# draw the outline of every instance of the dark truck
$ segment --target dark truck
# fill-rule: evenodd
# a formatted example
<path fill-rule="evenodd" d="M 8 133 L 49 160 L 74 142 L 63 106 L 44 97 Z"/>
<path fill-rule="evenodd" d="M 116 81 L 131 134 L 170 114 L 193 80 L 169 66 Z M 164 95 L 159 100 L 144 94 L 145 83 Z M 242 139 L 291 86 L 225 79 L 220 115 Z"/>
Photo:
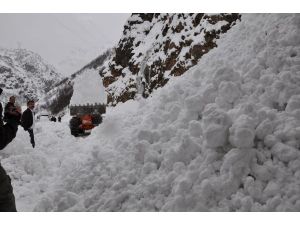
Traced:
<path fill-rule="evenodd" d="M 94 127 L 99 125 L 102 121 L 102 114 L 105 114 L 106 110 L 106 105 L 104 104 L 88 104 L 86 105 L 70 105 L 70 114 L 72 117 L 69 123 L 70 131 L 71 129 L 71 134 L 76 137 L 80 136 L 89 135 Z"/>

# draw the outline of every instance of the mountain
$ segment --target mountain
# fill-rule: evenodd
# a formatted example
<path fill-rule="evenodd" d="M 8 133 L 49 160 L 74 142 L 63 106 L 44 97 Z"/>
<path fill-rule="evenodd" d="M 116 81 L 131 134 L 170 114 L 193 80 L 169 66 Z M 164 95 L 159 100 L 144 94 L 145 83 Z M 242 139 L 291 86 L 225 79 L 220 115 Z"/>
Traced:
<path fill-rule="evenodd" d="M 64 78 L 54 67 L 43 60 L 40 55 L 28 50 L 24 49 L 8 49 L 0 48 L 0 87 L 4 90 L 3 94 L 5 99 L 11 95 L 16 95 L 18 103 L 24 103 L 28 99 L 33 99 L 37 100 L 42 98 Z"/>
<path fill-rule="evenodd" d="M 103 66 L 104 62 L 105 64 L 107 60 L 110 59 L 111 55 L 113 54 L 113 50 L 111 49 L 109 49 L 105 51 L 99 56 L 86 65 L 76 72 L 71 75 L 72 78 L 74 78 L 79 75 L 80 75 L 86 70 L 92 69 L 97 70 L 99 70 L 100 67 Z"/>
<path fill-rule="evenodd" d="M 191 14 L 132 14 L 128 20 L 124 27 L 123 34 L 115 50 L 108 63 L 101 68 L 100 73 L 103 78 L 103 83 L 108 94 L 107 102 L 111 105 L 115 105 L 119 102 L 124 102 L 135 97 L 138 93 L 147 98 L 154 90 L 165 85 L 172 77 L 179 76 L 193 66 L 197 64 L 201 57 L 217 46 L 216 41 L 218 39 L 240 20 L 240 14 Z"/>

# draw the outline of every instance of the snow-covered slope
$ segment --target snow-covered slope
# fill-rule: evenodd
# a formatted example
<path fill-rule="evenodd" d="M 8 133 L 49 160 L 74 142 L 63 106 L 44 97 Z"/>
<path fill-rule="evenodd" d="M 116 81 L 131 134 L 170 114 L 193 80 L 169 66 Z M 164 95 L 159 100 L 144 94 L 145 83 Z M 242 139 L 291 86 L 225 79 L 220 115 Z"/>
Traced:
<path fill-rule="evenodd" d="M 128 20 L 124 27 L 123 35 L 119 42 L 111 59 L 102 69 L 103 83 L 108 93 L 108 103 L 112 105 L 132 99 L 138 94 L 148 97 L 154 90 L 165 85 L 172 76 L 179 76 L 197 63 L 201 57 L 212 49 L 217 46 L 216 41 L 222 34 L 227 32 L 236 22 L 240 18 L 240 14 L 205 14 L 201 13 L 195 14 L 184 14 L 180 13 L 174 14 L 155 14 L 151 13 L 145 14 L 142 13 L 138 14 L 133 14 Z"/>
<path fill-rule="evenodd" d="M 15 95 L 19 98 L 17 100 L 21 103 L 27 99 L 31 98 L 36 99 L 40 99 L 46 95 L 49 90 L 50 90 L 64 78 L 60 73 L 59 74 L 53 66 L 48 64 L 37 54 L 31 51 L 24 49 L 6 49 L 0 48 L 0 87 L 4 89 L 3 95 L 7 97 L 10 95 Z"/>
<path fill-rule="evenodd" d="M 238 23 L 217 41 L 218 47 L 203 56 L 199 64 L 182 76 L 170 80 L 164 87 L 157 90 L 150 98 L 133 100 L 109 109 L 103 122 L 90 136 L 84 139 L 77 139 L 68 134 L 67 124 L 37 123 L 37 147 L 34 151 L 24 145 L 29 138 L 20 130 L 15 141 L 7 147 L 3 153 L 1 162 L 11 176 L 19 210 L 54 211 L 300 211 L 300 205 L 300 99 L 300 15 L 284 14 L 245 14 Z"/>

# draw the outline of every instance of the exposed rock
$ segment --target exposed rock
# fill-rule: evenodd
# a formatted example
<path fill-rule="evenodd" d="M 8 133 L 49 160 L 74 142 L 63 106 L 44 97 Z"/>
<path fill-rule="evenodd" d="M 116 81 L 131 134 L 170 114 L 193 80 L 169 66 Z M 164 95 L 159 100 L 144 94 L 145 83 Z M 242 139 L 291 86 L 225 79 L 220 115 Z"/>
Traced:
<path fill-rule="evenodd" d="M 108 104 L 115 105 L 119 102 L 123 102 L 135 97 L 139 88 L 136 79 L 137 76 L 141 77 L 143 85 L 143 92 L 139 93 L 146 97 L 154 90 L 165 85 L 172 76 L 180 76 L 191 67 L 195 65 L 202 56 L 217 46 L 216 39 L 220 38 L 221 34 L 226 32 L 242 17 L 238 14 L 218 14 L 210 15 L 201 13 L 197 14 L 132 14 L 128 20 L 124 27 L 123 36 L 115 50 L 115 54 L 110 59 L 107 67 L 100 72 L 108 95 Z"/>
<path fill-rule="evenodd" d="M 27 64 L 23 65 L 23 68 L 27 71 L 32 73 L 36 73 L 37 71 L 37 70 L 33 65 L 26 63 Z"/>
<path fill-rule="evenodd" d="M 3 66 L 1 67 L 0 68 L 0 72 L 1 74 L 6 73 L 12 74 L 10 73 L 12 72 L 11 69 L 4 66 Z"/>

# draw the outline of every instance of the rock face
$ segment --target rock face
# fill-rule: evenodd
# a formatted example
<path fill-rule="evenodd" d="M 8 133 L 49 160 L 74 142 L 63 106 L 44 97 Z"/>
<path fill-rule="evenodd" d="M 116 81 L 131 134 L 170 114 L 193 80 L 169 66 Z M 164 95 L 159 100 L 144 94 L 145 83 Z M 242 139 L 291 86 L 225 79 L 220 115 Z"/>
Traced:
<path fill-rule="evenodd" d="M 53 66 L 48 64 L 37 54 L 33 52 L 29 51 L 25 49 L 4 49 L 0 48 L 0 87 L 4 89 L 3 95 L 5 96 L 3 98 L 5 102 L 9 95 L 15 95 L 19 98 L 17 100 L 21 102 L 26 102 L 27 99 L 34 99 L 36 100 L 41 98 L 44 96 L 60 82 L 64 77 L 59 73 L 56 70 Z"/>
<path fill-rule="evenodd" d="M 128 20 L 124 27 L 123 35 L 109 61 L 101 68 L 100 73 L 103 79 L 103 83 L 106 89 L 108 98 L 107 100 L 108 104 L 112 105 L 132 99 L 138 94 L 148 97 L 154 89 L 164 86 L 172 76 L 179 76 L 196 64 L 202 56 L 217 46 L 216 41 L 221 35 L 229 30 L 240 18 L 240 14 L 216 14 L 212 15 L 206 14 L 132 14 Z"/>

